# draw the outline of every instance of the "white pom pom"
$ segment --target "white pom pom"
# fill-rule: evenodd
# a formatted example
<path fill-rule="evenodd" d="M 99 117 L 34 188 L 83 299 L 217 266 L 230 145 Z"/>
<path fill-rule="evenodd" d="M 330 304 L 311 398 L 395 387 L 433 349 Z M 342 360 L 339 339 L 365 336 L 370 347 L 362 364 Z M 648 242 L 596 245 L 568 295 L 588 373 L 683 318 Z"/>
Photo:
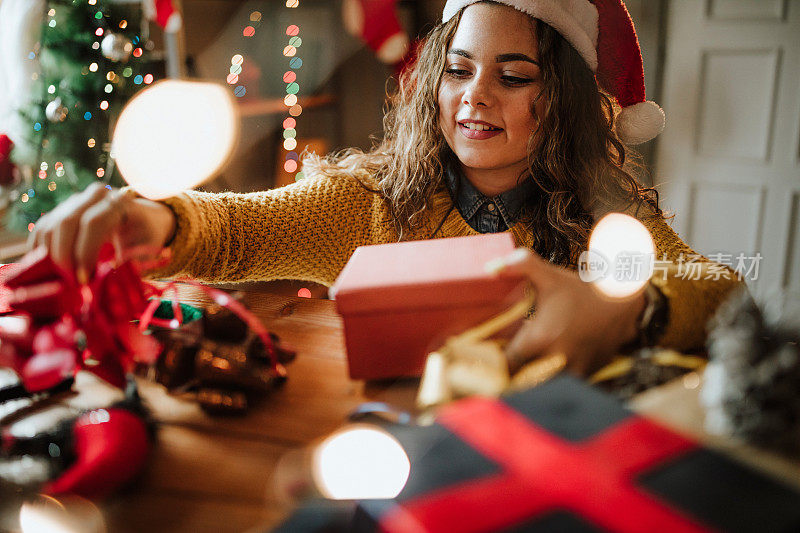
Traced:
<path fill-rule="evenodd" d="M 616 119 L 616 132 L 620 139 L 625 143 L 631 145 L 641 144 L 654 138 L 663 131 L 665 124 L 665 116 L 664 112 L 655 102 L 649 101 L 645 101 L 624 108 L 618 115 Z"/>

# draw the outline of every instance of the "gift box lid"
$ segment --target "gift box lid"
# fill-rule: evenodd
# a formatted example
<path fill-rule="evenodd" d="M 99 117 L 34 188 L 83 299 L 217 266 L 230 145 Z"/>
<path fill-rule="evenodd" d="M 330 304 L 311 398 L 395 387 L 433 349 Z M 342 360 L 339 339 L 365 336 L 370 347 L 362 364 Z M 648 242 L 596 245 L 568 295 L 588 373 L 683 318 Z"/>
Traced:
<path fill-rule="evenodd" d="M 521 284 L 522 277 L 498 277 L 487 273 L 484 266 L 487 261 L 507 255 L 515 249 L 514 237 L 508 232 L 475 236 L 394 243 L 358 247 L 337 279 L 330 291 L 341 314 L 354 314 L 378 311 L 474 305 L 496 301 Z"/>

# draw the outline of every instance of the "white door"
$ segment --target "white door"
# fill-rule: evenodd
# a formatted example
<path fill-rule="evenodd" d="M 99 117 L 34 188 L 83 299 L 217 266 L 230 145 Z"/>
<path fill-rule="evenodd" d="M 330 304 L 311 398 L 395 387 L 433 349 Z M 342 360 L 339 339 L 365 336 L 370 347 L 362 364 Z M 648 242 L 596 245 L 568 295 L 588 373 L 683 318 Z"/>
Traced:
<path fill-rule="evenodd" d="M 755 294 L 772 298 L 781 293 L 800 305 L 800 0 L 670 0 L 668 12 L 662 103 L 667 116 L 667 126 L 658 143 L 655 180 L 663 196 L 663 205 L 677 213 L 673 226 L 697 252 L 735 262 L 739 255 L 750 272 L 748 284 Z"/>

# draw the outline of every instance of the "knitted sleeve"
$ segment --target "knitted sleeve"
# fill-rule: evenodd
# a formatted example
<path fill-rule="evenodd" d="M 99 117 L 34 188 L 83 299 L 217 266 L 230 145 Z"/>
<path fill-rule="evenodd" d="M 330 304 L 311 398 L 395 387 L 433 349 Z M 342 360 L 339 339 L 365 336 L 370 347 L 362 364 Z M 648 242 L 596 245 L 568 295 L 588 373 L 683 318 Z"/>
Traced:
<path fill-rule="evenodd" d="M 168 266 L 146 273 L 152 278 L 187 276 L 207 282 L 234 282 L 281 279 L 297 279 L 331 285 L 357 246 L 390 239 L 392 225 L 380 198 L 353 179 L 342 178 L 314 177 L 278 189 L 248 194 L 187 192 L 163 201 L 176 213 L 177 231 L 171 246 L 172 257 Z"/>
<path fill-rule="evenodd" d="M 731 291 L 742 284 L 736 273 L 729 268 L 711 261 L 692 250 L 661 217 L 654 216 L 640 218 L 653 237 L 656 249 L 656 269 L 651 280 L 664 294 L 668 302 L 669 310 L 669 321 L 665 332 L 659 341 L 660 345 L 682 351 L 696 350 L 704 346 L 706 334 L 706 326 L 710 318 Z"/>

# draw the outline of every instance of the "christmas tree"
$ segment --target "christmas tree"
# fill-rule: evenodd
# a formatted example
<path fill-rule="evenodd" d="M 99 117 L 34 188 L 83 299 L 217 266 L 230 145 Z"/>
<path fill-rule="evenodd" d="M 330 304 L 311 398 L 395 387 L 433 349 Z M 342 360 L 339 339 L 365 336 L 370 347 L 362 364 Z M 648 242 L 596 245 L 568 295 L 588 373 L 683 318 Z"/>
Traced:
<path fill-rule="evenodd" d="M 44 3 L 40 39 L 29 55 L 29 60 L 38 62 L 39 70 L 33 74 L 30 104 L 19 112 L 30 127 L 12 151 L 12 158 L 22 171 L 21 180 L 10 193 L 12 202 L 7 222 L 9 228 L 31 231 L 37 219 L 73 193 L 82 190 L 96 180 L 115 186 L 122 183 L 109 155 L 113 124 L 124 104 L 138 91 L 153 82 L 156 64 L 149 59 L 153 44 L 149 39 L 141 3 L 104 0 L 48 0 Z"/>

